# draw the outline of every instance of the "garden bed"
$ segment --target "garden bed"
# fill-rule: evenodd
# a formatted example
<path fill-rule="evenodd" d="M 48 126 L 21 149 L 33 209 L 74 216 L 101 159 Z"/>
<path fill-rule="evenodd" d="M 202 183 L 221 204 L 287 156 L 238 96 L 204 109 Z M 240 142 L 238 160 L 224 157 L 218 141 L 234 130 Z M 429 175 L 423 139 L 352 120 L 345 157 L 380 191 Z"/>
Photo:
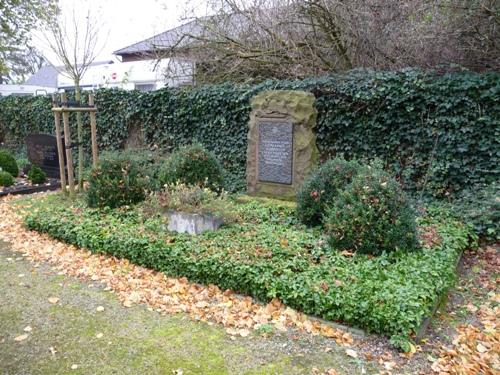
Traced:
<path fill-rule="evenodd" d="M 14 195 L 19 194 L 30 194 L 38 192 L 49 191 L 55 190 L 59 189 L 61 185 L 59 179 L 47 178 L 46 183 L 37 184 L 33 184 L 25 177 L 19 177 L 14 180 L 14 184 L 8 187 L 0 186 L 0 197 L 5 196 L 10 194 Z"/>
<path fill-rule="evenodd" d="M 233 203 L 238 220 L 215 231 L 195 236 L 165 231 L 165 219 L 159 215 L 150 215 L 139 206 L 98 210 L 88 208 L 80 201 L 71 202 L 60 195 L 51 195 L 33 202 L 35 206 L 23 212 L 25 223 L 30 228 L 94 252 L 113 255 L 173 276 L 186 276 L 192 281 L 228 288 L 267 301 L 277 297 L 284 303 L 303 312 L 377 333 L 389 336 L 394 345 L 408 350 L 408 340 L 415 335 L 425 318 L 431 314 L 436 299 L 453 284 L 455 277 L 455 265 L 460 253 L 468 244 L 470 228 L 434 212 L 429 212 L 419 219 L 419 229 L 422 234 L 424 245 L 422 250 L 411 252 L 400 251 L 376 257 L 329 250 L 320 230 L 307 228 L 296 221 L 292 204 L 274 201 L 242 197 Z"/>

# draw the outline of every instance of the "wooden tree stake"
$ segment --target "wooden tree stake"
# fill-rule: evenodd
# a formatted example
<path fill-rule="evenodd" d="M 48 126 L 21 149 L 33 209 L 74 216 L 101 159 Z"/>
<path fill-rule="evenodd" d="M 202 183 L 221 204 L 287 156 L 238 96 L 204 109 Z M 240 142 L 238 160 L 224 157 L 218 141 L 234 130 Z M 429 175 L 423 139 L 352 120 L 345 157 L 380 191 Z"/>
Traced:
<path fill-rule="evenodd" d="M 69 119 L 70 113 L 68 112 L 63 112 L 62 117 L 63 115 L 64 131 L 65 143 L 67 164 L 68 176 L 69 187 L 70 197 L 74 198 L 75 194 L 74 174 L 73 167 L 73 160 L 72 155 L 71 140 L 69 123 Z M 61 93 L 61 102 L 67 102 L 67 97 L 66 93 Z"/>
<path fill-rule="evenodd" d="M 60 113 L 55 112 L 54 115 L 55 121 L 56 139 L 58 152 L 59 170 L 60 174 L 61 188 L 63 193 L 67 194 L 66 179 L 64 159 L 64 152 L 62 140 L 61 127 L 61 117 Z"/>
<path fill-rule="evenodd" d="M 90 111 L 92 112 L 89 112 L 91 127 L 92 154 L 93 166 L 97 166 L 98 160 L 97 136 L 96 125 L 96 116 L 95 111 Z M 93 94 L 89 94 L 89 105 L 93 106 L 94 104 L 94 96 Z"/>

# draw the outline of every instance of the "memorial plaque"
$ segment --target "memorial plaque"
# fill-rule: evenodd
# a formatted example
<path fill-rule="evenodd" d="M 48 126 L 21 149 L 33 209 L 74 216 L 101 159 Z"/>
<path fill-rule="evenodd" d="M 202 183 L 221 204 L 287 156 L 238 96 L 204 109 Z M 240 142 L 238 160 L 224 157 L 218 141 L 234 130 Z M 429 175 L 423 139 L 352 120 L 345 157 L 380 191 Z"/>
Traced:
<path fill-rule="evenodd" d="M 293 177 L 293 124 L 289 122 L 283 122 L 260 120 L 258 127 L 258 180 L 262 182 L 267 182 L 291 185 Z"/>
<path fill-rule="evenodd" d="M 38 166 L 46 173 L 48 177 L 56 178 L 60 178 L 58 154 L 56 137 L 48 134 L 31 134 L 26 137 L 27 153 L 29 161 L 33 164 Z"/>

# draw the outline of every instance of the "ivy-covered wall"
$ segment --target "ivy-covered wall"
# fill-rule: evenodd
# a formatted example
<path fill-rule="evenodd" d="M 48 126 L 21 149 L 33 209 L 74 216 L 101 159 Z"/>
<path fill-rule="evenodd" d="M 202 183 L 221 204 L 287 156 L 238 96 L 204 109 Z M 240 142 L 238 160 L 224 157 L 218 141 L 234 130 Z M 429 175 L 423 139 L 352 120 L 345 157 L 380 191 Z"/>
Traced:
<path fill-rule="evenodd" d="M 318 146 L 323 159 L 340 154 L 348 158 L 381 158 L 396 175 L 407 189 L 427 192 L 439 195 L 463 189 L 477 183 L 488 183 L 499 179 L 500 133 L 500 73 L 479 74 L 468 72 L 449 73 L 444 75 L 409 69 L 397 72 L 354 71 L 346 75 L 335 75 L 298 81 L 267 81 L 255 86 L 227 84 L 200 87 L 195 89 L 165 89 L 146 93 L 103 89 L 96 93 L 96 102 L 98 109 L 98 135 L 100 148 L 113 149 L 121 147 L 128 134 L 128 126 L 133 123 L 141 124 L 147 144 L 167 148 L 198 141 L 217 154 L 228 171 L 229 181 L 232 186 L 243 186 L 246 159 L 246 140 L 251 97 L 262 90 L 283 89 L 299 89 L 315 93 L 318 113 L 317 136 Z M 7 139 L 21 141 L 27 133 L 40 131 L 52 133 L 54 128 L 49 99 L 41 97 L 7 97 L 0 100 L 0 131 L 8 134 Z"/>

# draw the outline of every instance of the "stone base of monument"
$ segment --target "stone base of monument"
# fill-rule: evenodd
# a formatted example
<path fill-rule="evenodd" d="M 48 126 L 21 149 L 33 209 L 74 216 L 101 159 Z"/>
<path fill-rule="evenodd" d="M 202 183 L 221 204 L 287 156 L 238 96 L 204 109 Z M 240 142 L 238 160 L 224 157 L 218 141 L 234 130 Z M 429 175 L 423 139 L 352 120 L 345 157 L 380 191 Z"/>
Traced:
<path fill-rule="evenodd" d="M 177 211 L 172 211 L 167 213 L 169 221 L 168 226 L 168 230 L 183 233 L 195 234 L 195 235 L 203 233 L 205 231 L 211 231 L 216 230 L 224 223 L 221 219 L 211 215 L 181 212 Z"/>

